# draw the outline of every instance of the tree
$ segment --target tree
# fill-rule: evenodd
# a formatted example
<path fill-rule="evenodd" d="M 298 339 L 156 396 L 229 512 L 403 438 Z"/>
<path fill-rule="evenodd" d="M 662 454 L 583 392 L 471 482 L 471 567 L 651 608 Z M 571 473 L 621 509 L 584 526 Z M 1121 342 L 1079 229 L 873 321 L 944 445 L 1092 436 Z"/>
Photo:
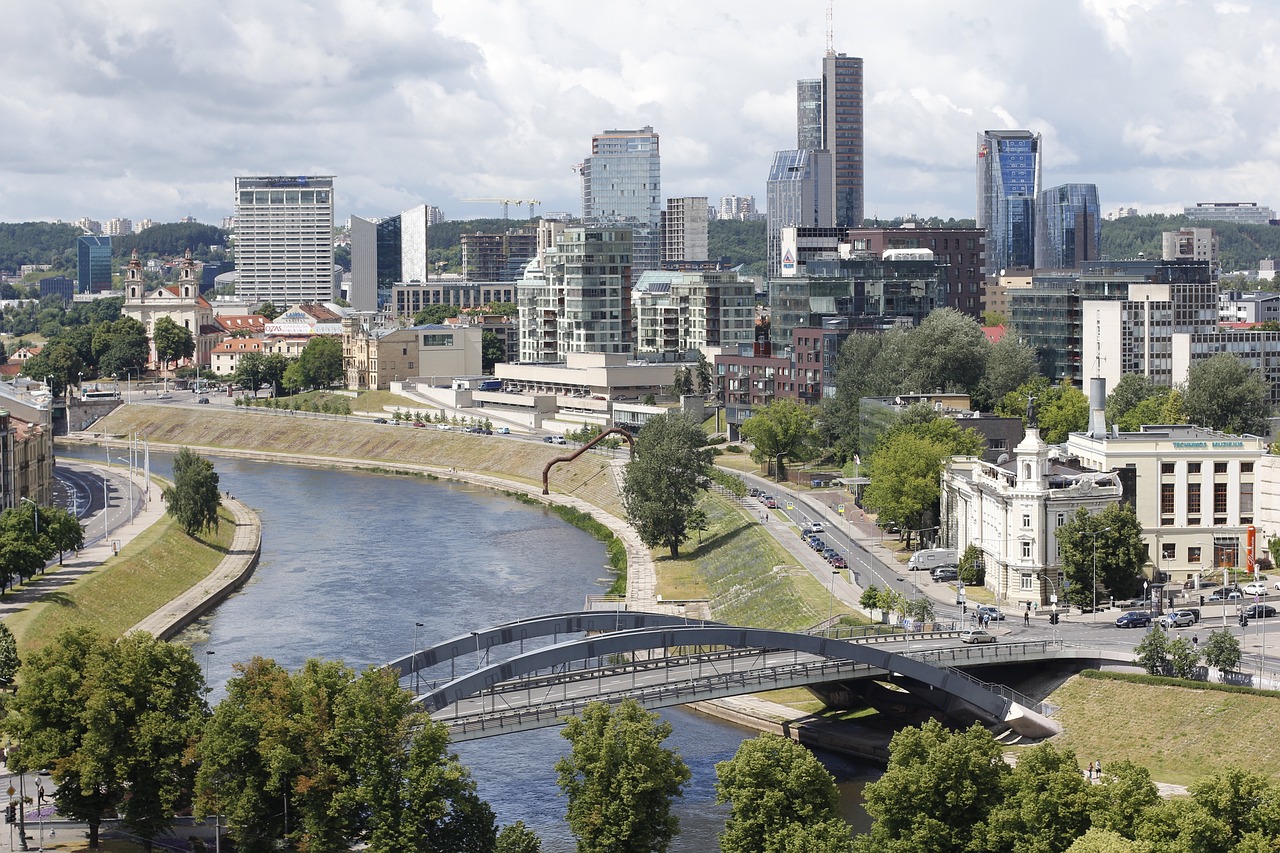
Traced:
<path fill-rule="evenodd" d="M 1237 768 L 1233 768 L 1196 781 L 1188 788 L 1194 800 L 1227 826 L 1231 839 L 1238 842 L 1248 833 L 1257 832 L 1276 837 L 1280 834 L 1280 827 L 1274 823 L 1275 810 L 1264 808 L 1269 799 L 1273 801 L 1277 792 L 1271 782 L 1264 776 L 1256 772 Z"/>
<path fill-rule="evenodd" d="M 780 398 L 759 409 L 741 424 L 741 438 L 753 444 L 752 458 L 758 462 L 774 460 L 781 464 L 781 458 L 800 460 L 808 459 L 816 447 L 817 436 L 814 427 L 814 409 L 789 398 Z"/>
<path fill-rule="evenodd" d="M 440 304 L 427 306 L 418 311 L 413 318 L 413 326 L 442 324 L 444 320 L 459 316 L 459 307 Z"/>
<path fill-rule="evenodd" d="M 94 327 L 92 337 L 92 352 L 99 376 L 123 375 L 130 370 L 141 370 L 146 364 L 151 353 L 145 325 L 132 317 L 121 317 L 113 322 L 101 323 Z"/>
<path fill-rule="evenodd" d="M 0 622 L 0 685 L 8 685 L 12 684 L 21 665 L 15 638 L 7 624 Z"/>
<path fill-rule="evenodd" d="M 157 318 L 153 326 L 152 337 L 157 358 L 168 368 L 169 363 L 193 356 L 195 351 L 194 339 L 190 330 L 179 326 L 168 316 Z"/>
<path fill-rule="evenodd" d="M 1179 637 L 1169 642 L 1168 649 L 1169 665 L 1174 675 L 1179 678 L 1190 679 L 1196 676 L 1201 654 L 1186 637 Z"/>
<path fill-rule="evenodd" d="M 37 381 L 49 381 L 52 392 L 56 395 L 64 395 L 67 387 L 78 380 L 84 364 L 76 350 L 67 343 L 60 342 L 46 345 L 40 353 L 24 362 L 21 374 Z"/>
<path fill-rule="evenodd" d="M 69 550 L 79 550 L 84 544 L 84 529 L 77 518 L 64 508 L 57 506 L 40 507 L 40 532 L 57 551 L 60 565 L 63 561 L 63 554 Z"/>
<path fill-rule="evenodd" d="M 253 313 L 257 315 L 262 316 L 269 322 L 277 318 L 284 310 L 277 308 L 271 301 L 266 301 L 261 303 L 255 308 Z"/>
<path fill-rule="evenodd" d="M 623 488 L 623 505 L 629 521 L 635 526 L 644 544 L 649 547 L 666 546 L 673 558 L 679 556 L 679 547 L 687 536 L 689 514 L 696 507 L 699 493 L 708 477 L 710 468 L 710 451 L 705 447 L 706 437 L 699 425 L 683 414 L 669 413 L 650 419 L 636 440 L 634 456 L 627 466 Z"/>
<path fill-rule="evenodd" d="M 1007 334 L 991 347 L 987 356 L 985 368 L 978 390 L 978 408 L 983 411 L 990 410 L 1010 392 L 1015 390 L 1038 374 L 1038 364 L 1034 350 L 1022 343 L 1012 335 Z"/>
<path fill-rule="evenodd" d="M 161 493 L 167 505 L 167 512 L 178 520 L 179 524 L 188 535 L 195 536 L 203 530 L 216 530 L 218 526 L 218 511 L 221 504 L 218 487 L 219 479 L 212 463 L 183 446 L 176 455 L 173 464 L 173 483 Z"/>
<path fill-rule="evenodd" d="M 1136 840 L 1149 843 L 1155 850 L 1193 853 L 1229 853 L 1231 840 L 1228 826 L 1192 798 L 1175 798 L 1157 803 L 1145 811 L 1136 831 Z"/>
<path fill-rule="evenodd" d="M 1108 423 L 1118 424 L 1140 403 L 1156 394 L 1157 388 L 1148 376 L 1138 373 L 1130 373 L 1124 375 L 1107 396 L 1105 406 L 1106 419 Z"/>
<path fill-rule="evenodd" d="M 506 342 L 495 332 L 485 330 L 482 334 L 482 372 L 487 375 L 491 375 L 496 364 L 506 362 Z"/>
<path fill-rule="evenodd" d="M 17 532 L 5 530 L 0 532 L 0 579 L 12 585 L 13 581 L 23 581 L 34 576 L 44 568 L 47 557 L 29 531 Z"/>
<path fill-rule="evenodd" d="M 1094 827 L 1074 841 L 1067 849 L 1070 853 L 1154 853 L 1153 847 L 1145 842 L 1131 841 L 1123 835 L 1110 830 Z"/>
<path fill-rule="evenodd" d="M 716 801 L 720 804 L 728 803 L 732 806 L 720 842 L 723 853 L 750 853 L 772 849 L 770 842 L 791 825 L 809 826 L 838 817 L 838 792 L 834 779 L 809 750 L 788 738 L 766 733 L 742 743 L 732 759 L 716 764 Z M 845 836 L 850 835 L 846 825 Z"/>
<path fill-rule="evenodd" d="M 497 835 L 495 853 L 541 853 L 541 842 L 538 836 L 518 819 L 515 823 L 504 826 Z"/>
<path fill-rule="evenodd" d="M 239 358 L 234 376 L 236 383 L 245 389 L 256 392 L 264 380 L 264 355 L 260 353 L 246 353 Z"/>
<path fill-rule="evenodd" d="M 341 380 L 344 374 L 342 344 L 338 338 L 323 336 L 312 337 L 294 363 L 297 367 L 302 388 L 326 388 Z M 268 370 L 270 356 L 267 356 Z"/>
<path fill-rule="evenodd" d="M 975 829 L 986 822 L 990 813 L 1003 800 L 1006 780 L 1011 771 L 991 734 L 977 724 L 964 731 L 951 732 L 932 719 L 919 727 L 899 730 L 891 739 L 889 766 L 882 777 L 864 788 L 865 808 L 874 821 L 870 832 L 860 840 L 859 849 L 903 853 L 926 850 L 938 853 L 960 853 L 971 849 Z"/>
<path fill-rule="evenodd" d="M 1081 431 L 1087 428 L 1089 404 L 1083 393 L 1066 382 L 1052 386 L 1045 377 L 1035 376 L 1014 391 L 1006 394 L 996 407 L 996 413 L 1008 417 L 1023 417 L 1025 423 L 1029 397 L 1033 397 L 1038 426 L 1044 441 L 1053 445 L 1065 441 L 1069 432 Z"/>
<path fill-rule="evenodd" d="M 910 333 L 908 351 L 910 383 L 914 389 L 924 392 L 945 391 L 974 392 L 982 379 L 991 345 L 977 321 L 953 308 L 945 307 L 934 310 Z"/>
<path fill-rule="evenodd" d="M 1264 435 L 1267 430 L 1267 419 L 1270 415 L 1269 396 L 1265 380 L 1233 353 L 1220 353 L 1195 364 L 1188 371 L 1184 405 L 1187 418 L 1194 424 L 1234 434 Z"/>
<path fill-rule="evenodd" d="M 1123 598 L 1132 595 L 1139 586 L 1142 568 L 1146 560 L 1146 549 L 1140 524 L 1132 507 L 1125 503 L 1109 504 L 1098 514 L 1091 514 L 1086 507 L 1080 507 L 1070 520 L 1057 529 L 1056 535 L 1062 551 L 1062 566 L 1069 584 L 1066 594 L 1070 602 L 1081 607 L 1092 606 L 1094 600 L 1095 554 L 1097 583 L 1106 593 L 1100 592 L 1099 597 Z"/>
<path fill-rule="evenodd" d="M 991 810 L 983 837 L 986 845 L 980 849 L 1018 851 L 1022 853 L 1060 853 L 1089 828 L 1090 785 L 1082 776 L 1074 751 L 1069 749 L 1059 750 L 1047 742 L 1019 754 L 1017 765 L 1009 775 L 1003 801 Z"/>
<path fill-rule="evenodd" d="M 1242 657 L 1240 642 L 1228 629 L 1223 629 L 1210 632 L 1203 649 L 1203 658 L 1206 665 L 1217 669 L 1223 674 L 1235 671 Z"/>
<path fill-rule="evenodd" d="M 261 363 L 262 381 L 271 385 L 273 396 L 278 396 L 285 372 L 290 362 L 284 355 L 277 353 L 263 355 Z"/>
<path fill-rule="evenodd" d="M 697 393 L 706 397 L 712 393 L 714 386 L 712 367 L 705 353 L 699 350 L 694 373 Z"/>
<path fill-rule="evenodd" d="M 976 586 L 983 586 L 985 582 L 985 564 L 983 552 L 977 544 L 969 544 L 959 559 L 958 574 L 959 580 L 967 585 Z"/>
<path fill-rule="evenodd" d="M 1160 795 L 1146 768 L 1126 760 L 1110 762 L 1105 776 L 1090 789 L 1092 801 L 1090 812 L 1093 826 L 1103 828 L 1128 838 L 1132 838 L 1143 811 L 1159 802 Z"/>
<path fill-rule="evenodd" d="M 1138 664 L 1150 675 L 1166 675 L 1169 671 L 1169 640 L 1165 632 L 1160 630 L 1152 630 L 1147 633 L 1134 649 Z"/>
<path fill-rule="evenodd" d="M 567 819 L 580 853 L 642 853 L 666 851 L 679 829 L 678 818 L 671 813 L 671 799 L 680 795 L 692 775 L 678 753 L 662 745 L 671 732 L 671 724 L 659 721 L 658 714 L 648 712 L 630 699 L 612 710 L 606 703 L 590 703 L 580 716 L 569 719 L 561 733 L 572 745 L 570 754 L 557 762 L 558 785 L 568 799 Z"/>

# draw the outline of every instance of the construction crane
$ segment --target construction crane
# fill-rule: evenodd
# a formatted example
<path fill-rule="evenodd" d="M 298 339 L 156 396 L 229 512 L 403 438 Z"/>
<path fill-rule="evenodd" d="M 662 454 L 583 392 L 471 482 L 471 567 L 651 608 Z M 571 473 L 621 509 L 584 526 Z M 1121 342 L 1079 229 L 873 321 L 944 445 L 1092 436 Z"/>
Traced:
<path fill-rule="evenodd" d="M 503 215 L 502 219 L 509 219 L 509 206 L 512 204 L 529 204 L 529 218 L 532 219 L 535 214 L 535 207 L 541 204 L 541 200 L 531 199 L 499 198 L 464 198 L 459 201 L 471 203 L 497 203 L 502 205 Z"/>

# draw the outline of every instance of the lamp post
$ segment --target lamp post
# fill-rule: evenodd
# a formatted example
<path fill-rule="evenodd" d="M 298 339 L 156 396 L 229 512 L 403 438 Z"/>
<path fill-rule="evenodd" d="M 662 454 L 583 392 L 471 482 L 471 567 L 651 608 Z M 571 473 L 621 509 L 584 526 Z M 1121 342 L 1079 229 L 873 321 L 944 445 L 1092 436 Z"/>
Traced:
<path fill-rule="evenodd" d="M 1093 608 L 1091 614 L 1091 622 L 1096 622 L 1097 600 L 1097 539 L 1098 535 L 1105 532 L 1109 532 L 1112 528 L 1106 527 L 1093 532 Z"/>
<path fill-rule="evenodd" d="M 205 652 L 205 693 L 211 692 L 212 689 L 209 683 L 209 673 L 211 657 L 215 655 L 215 651 L 206 649 Z"/>
<path fill-rule="evenodd" d="M 419 676 L 416 661 L 416 657 L 419 646 L 419 629 L 425 626 L 423 622 L 414 622 L 414 629 L 413 656 L 411 661 L 411 665 L 413 669 L 414 681 L 414 690 L 415 696 L 419 694 Z"/>
<path fill-rule="evenodd" d="M 39 506 L 36 502 L 26 497 L 21 497 L 19 501 L 31 504 L 33 506 L 34 518 L 34 533 L 38 538 L 38 526 L 39 518 L 38 514 Z"/>
<path fill-rule="evenodd" d="M 838 569 L 832 569 L 832 574 L 830 588 L 831 596 L 829 602 L 829 614 L 826 633 L 827 637 L 831 636 L 832 621 L 834 617 L 834 603 L 835 599 L 834 588 L 835 579 L 839 576 L 840 572 Z"/>
<path fill-rule="evenodd" d="M 133 489 L 134 485 L 133 478 L 133 466 L 131 460 L 119 457 L 116 457 L 116 461 L 126 464 L 127 468 L 129 509 L 129 520 L 132 521 L 134 517 L 134 506 Z"/>

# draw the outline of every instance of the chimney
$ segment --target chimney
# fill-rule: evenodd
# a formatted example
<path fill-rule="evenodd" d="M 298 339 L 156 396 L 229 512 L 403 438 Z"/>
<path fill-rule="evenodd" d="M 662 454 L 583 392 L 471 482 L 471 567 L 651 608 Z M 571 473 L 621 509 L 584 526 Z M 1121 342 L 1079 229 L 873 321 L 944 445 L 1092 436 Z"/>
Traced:
<path fill-rule="evenodd" d="M 1106 393 L 1106 380 L 1102 378 L 1090 378 L 1089 397 L 1090 412 L 1086 435 L 1093 438 L 1100 438 L 1105 437 L 1107 432 L 1106 427 L 1105 409 Z"/>

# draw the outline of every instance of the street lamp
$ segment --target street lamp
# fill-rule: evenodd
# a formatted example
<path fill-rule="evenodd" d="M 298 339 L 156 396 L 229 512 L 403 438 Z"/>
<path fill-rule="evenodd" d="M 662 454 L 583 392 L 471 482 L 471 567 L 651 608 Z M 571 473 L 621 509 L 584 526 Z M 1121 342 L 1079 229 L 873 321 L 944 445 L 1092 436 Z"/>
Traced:
<path fill-rule="evenodd" d="M 1096 622 L 1097 600 L 1097 538 L 1099 534 L 1111 531 L 1109 526 L 1093 532 L 1093 609 L 1091 613 L 1091 622 Z"/>
<path fill-rule="evenodd" d="M 416 661 L 416 657 L 419 646 L 419 629 L 425 626 L 423 622 L 414 622 L 414 629 L 413 656 L 411 662 L 413 668 L 414 682 L 414 690 L 415 696 L 419 694 L 419 675 Z"/>
<path fill-rule="evenodd" d="M 205 693 L 211 692 L 212 689 L 209 683 L 209 671 L 211 658 L 215 653 L 215 651 L 206 649 L 205 654 Z"/>
<path fill-rule="evenodd" d="M 19 501 L 31 504 L 34 509 L 34 533 L 38 538 L 38 525 L 39 519 L 38 515 L 39 505 L 34 501 L 26 497 L 21 497 Z"/>
<path fill-rule="evenodd" d="M 827 633 L 828 639 L 831 635 L 831 631 L 833 618 L 834 600 L 835 602 L 834 586 L 835 580 L 841 572 L 837 569 L 832 569 L 832 574 L 830 587 L 831 595 L 829 602 L 829 615 L 827 625 Z"/>
<path fill-rule="evenodd" d="M 133 494 L 134 480 L 133 482 L 134 471 L 132 461 L 121 457 L 116 457 L 116 461 L 126 464 L 128 470 L 127 474 L 129 489 L 129 522 L 133 521 L 135 508 Z"/>

